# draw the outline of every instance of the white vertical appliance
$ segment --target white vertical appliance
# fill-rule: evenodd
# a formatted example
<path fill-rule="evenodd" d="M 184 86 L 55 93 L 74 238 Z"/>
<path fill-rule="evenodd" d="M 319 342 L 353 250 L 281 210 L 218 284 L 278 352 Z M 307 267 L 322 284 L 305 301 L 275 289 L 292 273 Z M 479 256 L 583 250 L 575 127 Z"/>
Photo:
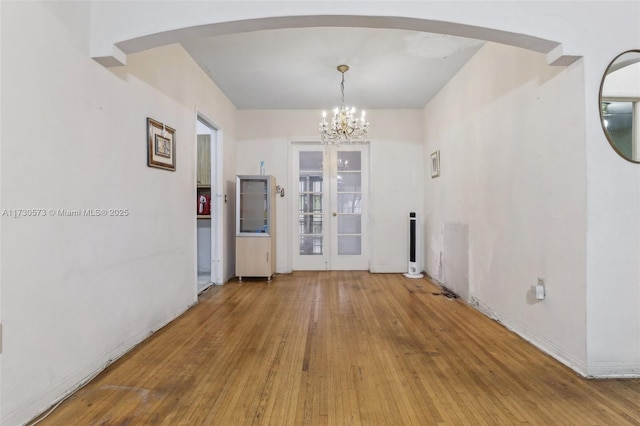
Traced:
<path fill-rule="evenodd" d="M 409 251 L 408 272 L 403 275 L 409 278 L 422 278 L 423 276 L 420 270 L 420 263 L 419 259 L 421 258 L 420 245 L 418 240 L 419 232 L 419 225 L 416 214 L 415 212 L 409 212 Z"/>

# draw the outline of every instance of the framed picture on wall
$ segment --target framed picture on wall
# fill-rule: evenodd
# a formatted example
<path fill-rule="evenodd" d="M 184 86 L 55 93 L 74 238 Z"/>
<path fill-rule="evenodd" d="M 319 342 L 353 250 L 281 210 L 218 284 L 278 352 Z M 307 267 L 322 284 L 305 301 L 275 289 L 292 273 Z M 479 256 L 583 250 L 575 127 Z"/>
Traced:
<path fill-rule="evenodd" d="M 175 130 L 151 118 L 147 118 L 147 126 L 148 166 L 173 171 L 176 169 L 176 153 L 175 148 L 176 144 L 175 137 Z"/>
<path fill-rule="evenodd" d="M 432 178 L 439 177 L 440 175 L 440 155 L 439 150 L 434 152 L 431 155 L 431 176 Z"/>

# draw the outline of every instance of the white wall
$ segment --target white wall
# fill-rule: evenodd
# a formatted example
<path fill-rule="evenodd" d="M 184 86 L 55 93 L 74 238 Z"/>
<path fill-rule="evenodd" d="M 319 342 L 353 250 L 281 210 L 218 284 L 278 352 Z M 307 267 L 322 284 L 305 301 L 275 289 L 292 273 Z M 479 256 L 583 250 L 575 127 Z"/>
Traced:
<path fill-rule="evenodd" d="M 598 87 L 588 86 L 586 96 L 594 107 L 586 110 L 592 117 L 587 120 L 587 136 L 590 130 L 599 137 L 587 138 L 587 202 L 588 220 L 587 249 L 587 340 L 589 369 L 588 374 L 596 377 L 619 376 L 629 376 L 640 377 L 640 259 L 640 176 L 640 166 L 626 161 L 613 150 L 606 141 L 598 115 Z M 638 47 L 640 38 L 637 24 L 633 30 L 635 41 L 631 43 L 618 43 L 615 51 L 586 58 L 584 63 L 603 65 L 590 68 L 585 67 L 585 79 L 599 83 L 609 61 L 622 51 Z"/>
<path fill-rule="evenodd" d="M 480 308 L 580 372 L 586 373 L 586 209 L 584 124 L 583 69 L 581 61 L 567 67 L 548 67 L 544 55 L 488 42 L 476 55 L 425 108 L 425 164 L 429 164 L 429 154 L 438 149 L 441 155 L 441 177 L 425 179 L 426 253 L 426 272 L 447 285 L 450 278 L 442 274 L 448 263 L 468 258 L 470 300 Z M 443 254 L 443 232 L 448 224 L 468 225 L 468 253 L 461 250 Z M 539 276 L 546 279 L 547 299 L 537 303 L 531 291 Z"/>
<path fill-rule="evenodd" d="M 179 45 L 174 45 L 130 56 L 128 67 L 108 70 L 87 56 L 88 7 L 83 3 L 2 2 L 2 165 L 2 209 L 56 209 L 111 208 L 128 209 L 128 217 L 42 217 L 2 218 L 2 317 L 3 331 L 1 424 L 20 424 L 48 407 L 85 378 L 133 346 L 196 302 L 195 136 L 196 108 L 224 128 L 225 177 L 230 183 L 235 172 L 234 108 Z M 177 151 L 177 170 L 172 172 L 146 167 L 146 121 L 149 116 L 176 129 Z M 61 12 L 73 17 L 73 26 L 58 18 Z M 226 264 L 227 276 L 233 265 Z"/>
<path fill-rule="evenodd" d="M 167 59 L 163 55 L 162 50 L 152 50 L 129 56 L 128 67 L 110 69 L 117 74 L 122 72 L 136 75 L 181 107 L 193 114 L 192 125 L 182 140 L 193 141 L 197 126 L 196 116 L 197 112 L 220 128 L 218 132 L 222 134 L 222 162 L 223 166 L 222 179 L 223 194 L 227 196 L 227 201 L 223 208 L 223 278 L 225 282 L 234 275 L 235 255 L 235 176 L 236 149 L 235 147 L 236 131 L 235 127 L 236 109 L 226 97 L 196 64 L 184 49 L 178 45 L 173 45 L 169 51 L 178 56 L 172 67 L 167 67 Z M 193 161 L 188 164 L 195 179 L 195 153 L 188 152 L 189 157 L 185 161 Z M 196 199 L 194 182 L 193 189 L 193 200 Z M 195 143 L 188 145 L 191 150 Z"/>
<path fill-rule="evenodd" d="M 370 142 L 370 227 L 371 236 L 370 269 L 374 272 L 406 272 L 408 236 L 407 225 L 409 211 L 422 212 L 422 116 L 419 110 L 367 110 L 367 116 L 371 123 Z M 254 110 L 250 111 L 239 111 L 237 151 L 237 174 L 259 174 L 259 161 L 264 160 L 266 165 L 266 174 L 274 175 L 279 185 L 284 186 L 287 194 L 285 198 L 277 197 L 277 272 L 290 272 L 289 250 L 294 248 L 289 224 L 292 216 L 290 198 L 294 191 L 290 187 L 291 141 L 318 140 L 317 125 L 321 118 L 321 111 Z"/>

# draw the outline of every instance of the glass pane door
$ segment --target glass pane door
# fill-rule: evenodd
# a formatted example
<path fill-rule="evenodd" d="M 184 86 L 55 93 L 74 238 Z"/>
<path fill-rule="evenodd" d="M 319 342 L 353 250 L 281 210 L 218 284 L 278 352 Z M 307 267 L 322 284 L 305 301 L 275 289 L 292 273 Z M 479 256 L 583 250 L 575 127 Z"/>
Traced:
<path fill-rule="evenodd" d="M 303 144 L 293 146 L 293 163 L 297 187 L 295 213 L 293 270 L 318 270 L 333 269 L 368 270 L 368 254 L 366 248 L 366 223 L 364 209 L 366 202 L 366 163 L 367 146 L 350 147 L 343 149 L 330 146 Z"/>
<path fill-rule="evenodd" d="M 324 179 L 323 174 L 323 152 L 319 151 L 301 151 L 299 154 L 298 208 L 299 242 L 299 255 L 307 255 L 316 256 L 324 254 L 323 213 L 323 183 Z"/>
<path fill-rule="evenodd" d="M 238 218 L 239 234 L 250 233 L 269 233 L 268 201 L 268 186 L 269 182 L 266 178 L 262 179 L 256 179 L 239 177 L 239 216 Z"/>
<path fill-rule="evenodd" d="M 294 224 L 293 257 L 293 270 L 329 270 L 327 253 L 329 249 L 326 206 L 328 202 L 326 181 L 327 171 L 326 154 L 323 146 L 319 145 L 302 144 L 298 145 L 294 144 L 292 157 L 296 192 L 295 197 Z"/>
<path fill-rule="evenodd" d="M 339 255 L 361 255 L 361 250 L 362 224 L 361 215 L 362 188 L 361 185 L 361 154 L 359 151 L 353 152 L 338 151 L 337 166 L 337 199 L 338 203 L 337 208 L 337 246 Z"/>
<path fill-rule="evenodd" d="M 332 167 L 331 185 L 332 193 L 332 247 L 330 263 L 333 270 L 368 270 L 368 259 L 366 231 L 367 227 L 365 212 L 367 197 L 366 183 L 367 179 L 366 160 L 369 146 L 363 145 L 341 147 L 332 147 L 330 151 Z"/>

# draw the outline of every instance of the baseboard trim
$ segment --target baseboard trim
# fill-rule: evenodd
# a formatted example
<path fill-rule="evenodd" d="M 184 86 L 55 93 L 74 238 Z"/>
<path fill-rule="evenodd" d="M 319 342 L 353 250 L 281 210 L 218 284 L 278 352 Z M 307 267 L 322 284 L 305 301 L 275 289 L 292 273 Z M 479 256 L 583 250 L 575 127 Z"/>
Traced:
<path fill-rule="evenodd" d="M 408 271 L 406 265 L 401 266 L 395 265 L 370 265 L 369 272 L 374 273 L 404 273 Z"/>
<path fill-rule="evenodd" d="M 500 314 L 491 309 L 487 304 L 483 302 L 475 296 L 471 296 L 469 301 L 465 303 L 492 319 L 499 323 L 509 330 L 513 332 L 535 347 L 558 361 L 578 374 L 583 377 L 590 377 L 588 373 L 587 364 L 582 360 L 569 353 L 542 335 L 524 325 L 514 321 L 507 320 Z"/>
<path fill-rule="evenodd" d="M 601 362 L 597 363 L 589 362 L 586 363 L 582 360 L 568 353 L 548 339 L 544 336 L 539 334 L 522 324 L 507 320 L 501 315 L 493 310 L 485 303 L 474 296 L 470 296 L 470 300 L 465 300 L 461 299 L 462 301 L 483 314 L 499 323 L 509 330 L 513 332 L 535 347 L 563 364 L 581 376 L 586 378 L 593 379 L 640 378 L 640 365 L 636 362 Z M 427 278 L 440 287 L 446 288 L 446 286 L 435 277 L 425 274 Z"/>
<path fill-rule="evenodd" d="M 166 317 L 157 319 L 145 329 L 141 330 L 120 344 L 111 351 L 85 367 L 53 384 L 48 390 L 35 400 L 13 411 L 0 419 L 0 424 L 27 424 L 33 421 L 79 390 L 109 366 L 143 342 L 149 337 L 179 317 L 196 304 L 197 300 L 185 307 L 177 308 L 168 319 Z"/>
<path fill-rule="evenodd" d="M 640 365 L 636 362 L 596 362 L 588 364 L 588 376 L 586 377 L 597 379 L 625 379 L 640 378 Z"/>

